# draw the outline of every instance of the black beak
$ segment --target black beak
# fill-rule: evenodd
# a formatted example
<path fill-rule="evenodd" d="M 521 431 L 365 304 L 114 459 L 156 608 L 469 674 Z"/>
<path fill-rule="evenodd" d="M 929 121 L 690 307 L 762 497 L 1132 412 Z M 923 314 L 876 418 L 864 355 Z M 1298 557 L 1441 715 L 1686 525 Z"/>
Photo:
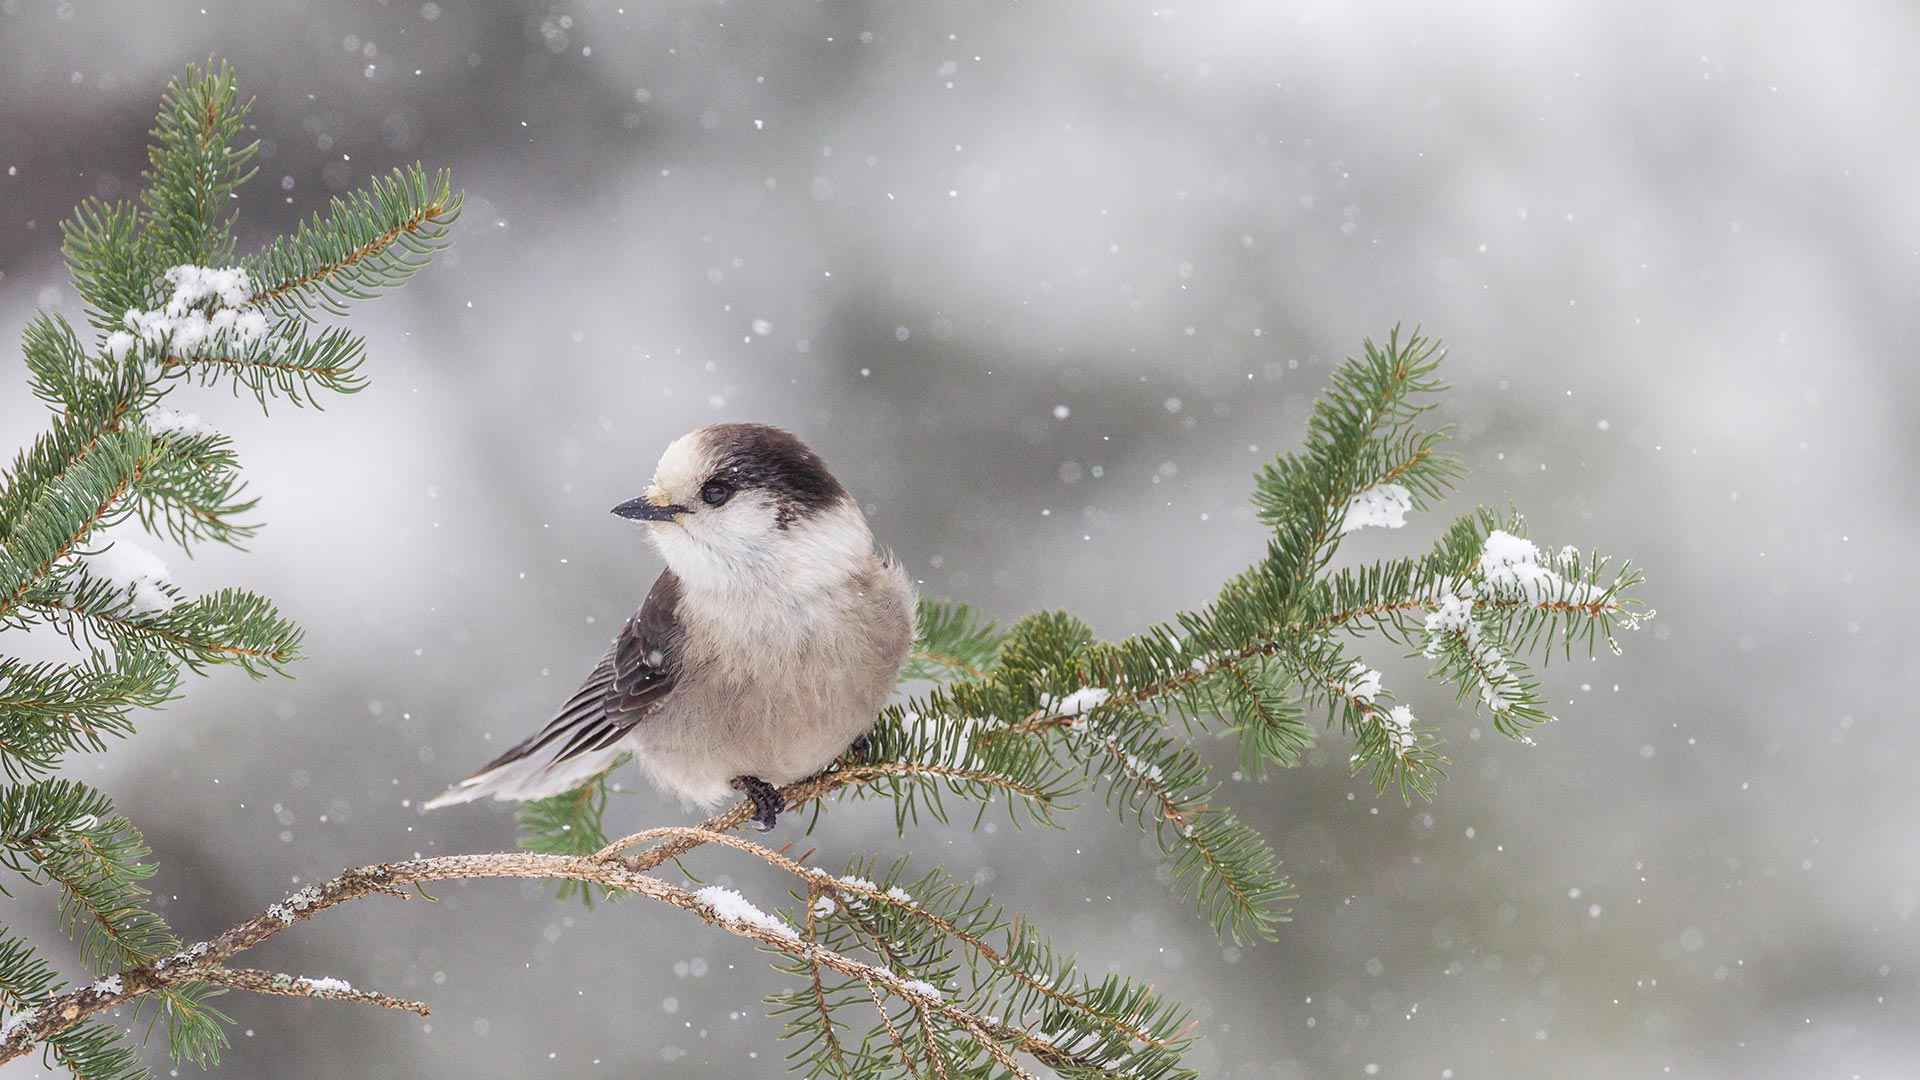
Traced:
<path fill-rule="evenodd" d="M 670 521 L 679 515 L 689 512 L 687 508 L 676 504 L 656 505 L 643 496 L 622 503 L 612 509 L 611 513 L 624 518 L 639 521 Z"/>

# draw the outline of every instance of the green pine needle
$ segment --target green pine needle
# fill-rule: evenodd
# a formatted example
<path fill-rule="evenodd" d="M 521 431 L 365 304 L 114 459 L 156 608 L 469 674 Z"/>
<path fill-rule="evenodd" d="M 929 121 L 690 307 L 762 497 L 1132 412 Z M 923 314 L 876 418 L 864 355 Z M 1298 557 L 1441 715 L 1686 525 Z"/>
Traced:
<path fill-rule="evenodd" d="M 965 604 L 942 600 L 923 599 L 919 604 L 915 645 L 901 676 L 904 681 L 946 682 L 959 677 L 984 676 L 991 666 L 1003 640 L 992 622 L 983 620 Z"/>

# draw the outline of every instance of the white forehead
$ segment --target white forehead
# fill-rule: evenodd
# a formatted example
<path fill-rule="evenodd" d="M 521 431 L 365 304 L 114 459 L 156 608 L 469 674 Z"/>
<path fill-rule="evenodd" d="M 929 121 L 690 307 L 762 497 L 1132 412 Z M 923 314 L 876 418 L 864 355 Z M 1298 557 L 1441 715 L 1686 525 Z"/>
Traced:
<path fill-rule="evenodd" d="M 704 481 L 713 465 L 702 429 L 691 432 L 673 441 L 665 450 L 656 468 L 654 482 L 667 491 L 680 491 Z"/>

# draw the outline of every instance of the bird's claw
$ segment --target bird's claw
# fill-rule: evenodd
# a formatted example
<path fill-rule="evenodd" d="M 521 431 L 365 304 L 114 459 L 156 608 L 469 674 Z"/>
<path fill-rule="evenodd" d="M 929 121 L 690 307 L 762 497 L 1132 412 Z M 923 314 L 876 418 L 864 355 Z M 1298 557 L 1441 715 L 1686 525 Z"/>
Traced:
<path fill-rule="evenodd" d="M 872 758 L 872 747 L 870 737 L 866 734 L 861 734 L 851 745 L 848 751 L 847 758 L 852 764 L 868 764 Z"/>
<path fill-rule="evenodd" d="M 744 791 L 754 806 L 755 812 L 752 819 L 759 831 L 768 832 L 774 828 L 785 801 L 776 787 L 754 776 L 741 776 L 734 782 Z"/>

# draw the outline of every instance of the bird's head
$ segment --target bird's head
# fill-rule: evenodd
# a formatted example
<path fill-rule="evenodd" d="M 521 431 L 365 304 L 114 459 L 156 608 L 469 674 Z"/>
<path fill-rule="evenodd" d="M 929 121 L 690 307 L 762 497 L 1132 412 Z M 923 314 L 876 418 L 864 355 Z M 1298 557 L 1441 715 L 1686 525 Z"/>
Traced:
<path fill-rule="evenodd" d="M 801 588 L 838 581 L 872 551 L 872 538 L 859 507 L 816 454 L 789 432 L 765 425 L 738 423 L 706 426 L 681 437 L 667 447 L 644 494 L 614 507 L 614 514 L 645 523 L 651 539 L 686 586 L 708 589 Z"/>

